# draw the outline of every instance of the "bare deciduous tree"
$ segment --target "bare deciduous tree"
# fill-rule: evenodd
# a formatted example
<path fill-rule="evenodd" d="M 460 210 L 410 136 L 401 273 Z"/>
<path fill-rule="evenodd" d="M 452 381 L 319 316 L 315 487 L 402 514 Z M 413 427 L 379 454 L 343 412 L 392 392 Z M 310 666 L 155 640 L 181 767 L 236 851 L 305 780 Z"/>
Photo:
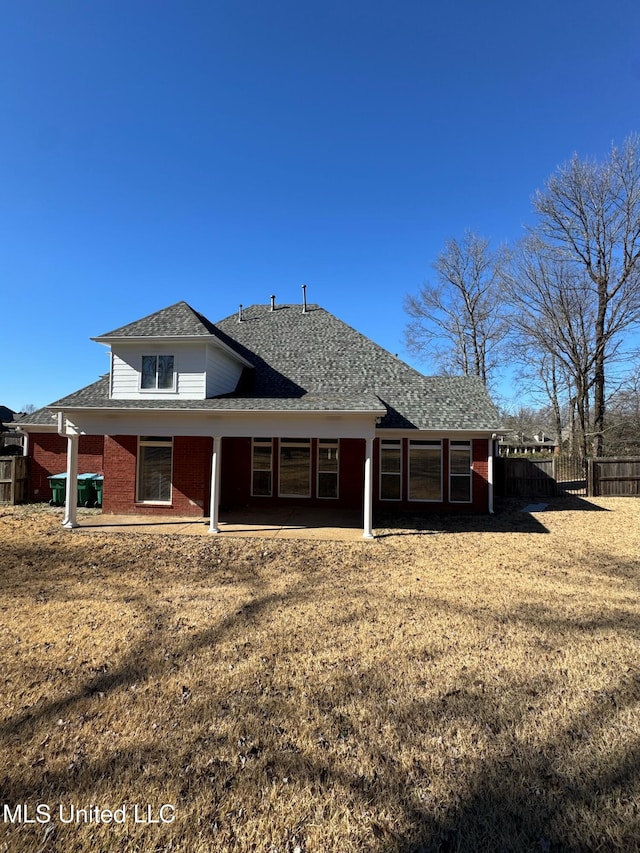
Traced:
<path fill-rule="evenodd" d="M 516 359 L 526 367 L 526 372 L 535 372 L 539 381 L 545 388 L 558 420 L 561 406 L 560 388 L 566 389 L 578 416 L 579 427 L 580 455 L 588 456 L 587 439 L 589 432 L 589 393 L 593 384 L 594 350 L 594 319 L 589 307 L 590 299 L 589 285 L 583 272 L 567 262 L 557 249 L 551 248 L 536 237 L 529 237 L 513 253 L 511 263 L 503 278 L 503 291 L 508 310 L 511 333 L 511 349 Z"/>
<path fill-rule="evenodd" d="M 594 415 L 593 424 L 595 455 L 603 455 L 606 411 L 605 383 L 607 362 L 614 356 L 623 332 L 640 322 L 640 138 L 634 135 L 627 138 L 620 149 L 613 147 L 608 157 L 602 161 L 581 159 L 576 155 L 547 181 L 546 188 L 535 195 L 534 204 L 539 220 L 536 234 L 552 255 L 572 271 L 571 281 L 581 278 L 581 297 L 583 301 L 584 331 L 590 347 Z M 588 387 L 578 391 L 588 393 Z"/>
<path fill-rule="evenodd" d="M 622 385 L 611 396 L 608 400 L 607 423 L 607 451 L 613 455 L 640 455 L 640 367 L 636 366 L 635 370 L 628 375 Z"/>
<path fill-rule="evenodd" d="M 499 281 L 505 255 L 503 251 L 492 252 L 488 240 L 468 230 L 461 240 L 449 239 L 433 265 L 436 275 L 436 284 L 424 283 L 418 294 L 405 297 L 404 307 L 411 320 L 405 329 L 405 339 L 409 350 L 424 359 L 433 361 L 446 373 L 457 373 L 479 376 L 485 384 L 496 364 L 498 353 L 506 335 L 506 325 L 500 309 Z"/>

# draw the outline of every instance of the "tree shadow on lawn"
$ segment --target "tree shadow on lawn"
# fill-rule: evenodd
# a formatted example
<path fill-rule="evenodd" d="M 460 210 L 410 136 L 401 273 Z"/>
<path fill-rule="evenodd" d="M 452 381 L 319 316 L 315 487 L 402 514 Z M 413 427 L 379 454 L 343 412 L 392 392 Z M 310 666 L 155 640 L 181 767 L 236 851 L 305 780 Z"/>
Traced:
<path fill-rule="evenodd" d="M 338 670 L 328 683 L 308 682 L 308 702 L 326 722 L 326 746 L 305 748 L 302 735 L 292 749 L 287 739 L 307 724 L 294 696 L 286 703 L 259 684 L 259 650 L 242 678 L 246 692 L 239 706 L 217 707 L 217 714 L 237 716 L 253 744 L 233 764 L 202 761 L 179 781 L 181 820 L 203 820 L 212 849 L 266 850 L 283 839 L 267 838 L 262 848 L 241 842 L 246 819 L 237 808 L 230 818 L 222 816 L 243 772 L 254 773 L 254 808 L 261 808 L 261 793 L 277 786 L 284 804 L 304 786 L 315 805 L 338 793 L 343 805 L 354 814 L 354 848 L 387 853 L 444 853 L 448 851 L 539 851 L 638 850 L 640 819 L 632 801 L 640 780 L 640 749 L 633 733 L 599 762 L 577 769 L 572 753 L 593 738 L 602 746 L 607 740 L 607 730 L 624 713 L 636 712 L 640 703 L 640 681 L 627 675 L 612 680 L 607 692 L 585 696 L 552 735 L 528 743 L 519 728 L 554 688 L 552 673 L 534 681 L 503 677 L 499 691 L 487 692 L 477 684 L 477 674 L 459 670 L 455 689 L 441 695 L 380 704 L 389 696 L 389 667 L 386 659 L 354 677 Z M 112 672 L 98 673 L 66 696 L 42 702 L 1 726 L 0 735 L 15 750 L 55 725 L 55 720 L 86 711 L 85 701 L 179 671 L 202 650 L 214 650 L 229 635 L 245 636 L 262 620 L 315 598 L 317 574 L 311 573 L 281 592 L 269 590 L 255 575 L 253 594 L 212 626 L 183 637 L 168 636 L 169 609 L 141 595 L 134 600 L 124 582 L 119 590 L 143 612 L 148 636 L 135 645 Z M 85 760 L 79 773 L 72 768 L 44 774 L 40 782 L 25 779 L 15 770 L 5 767 L 0 787 L 6 802 L 95 802 L 110 782 L 119 793 L 120 778 L 135 776 L 144 785 L 146 768 L 153 767 L 153 777 L 173 781 L 176 771 L 173 742 L 150 744 L 150 733 L 129 749 L 116 749 L 102 758 Z M 196 695 L 185 706 L 193 735 L 191 750 L 205 749 L 215 732 L 210 705 Z M 576 621 L 553 615 L 553 602 L 537 607 L 524 605 L 503 618 L 526 621 L 534 628 L 574 631 Z M 451 739 L 456 725 L 482 730 L 488 746 L 471 761 Z M 360 735 L 361 712 L 386 729 L 388 735 L 375 741 Z M 588 632 L 622 627 L 603 615 L 578 626 Z M 430 793 L 435 772 L 444 773 L 449 790 L 445 802 Z M 414 744 L 415 758 L 409 775 L 398 754 L 409 742 Z M 306 805 L 299 820 L 301 837 L 316 820 Z M 623 628 L 637 636 L 638 621 L 630 616 Z M 195 811 L 194 802 L 208 803 L 204 815 Z M 160 654 L 164 645 L 171 647 L 170 661 Z M 275 723 L 289 730 L 273 737 Z M 198 747 L 198 724 L 205 746 Z M 441 771 L 432 762 L 442 759 Z"/>
<path fill-rule="evenodd" d="M 532 515 L 519 510 L 511 511 L 498 513 L 491 516 L 485 515 L 455 514 L 397 515 L 377 515 L 375 519 L 376 539 L 396 538 L 402 536 L 424 537 L 437 534 L 486 533 L 530 533 L 542 534 L 549 533 L 548 528 Z"/>
<path fill-rule="evenodd" d="M 581 511 L 588 512 L 609 512 L 609 510 L 580 497 L 570 495 L 561 497 L 543 498 L 505 498 L 496 500 L 494 514 L 456 513 L 427 513 L 418 515 L 405 513 L 376 513 L 375 519 L 377 532 L 376 538 L 388 538 L 407 535 L 422 536 L 438 533 L 550 533 L 539 516 L 544 513 L 553 512 Z M 527 511 L 529 505 L 541 508 Z"/>
<path fill-rule="evenodd" d="M 137 597 L 141 613 L 145 612 L 147 630 L 139 629 L 138 634 L 148 634 L 148 640 L 137 643 L 123 658 L 114 670 L 99 672 L 80 687 L 61 698 L 40 701 L 23 713 L 0 724 L 0 739 L 18 734 L 26 727 L 32 728 L 69 714 L 75 706 L 92 697 L 141 684 L 150 679 L 161 675 L 182 662 L 197 650 L 206 647 L 215 647 L 231 629 L 236 630 L 242 623 L 248 624 L 271 606 L 286 603 L 290 605 L 298 598 L 309 592 L 303 589 L 280 593 L 270 593 L 244 602 L 220 621 L 217 625 L 198 633 L 196 640 L 189 636 L 176 646 L 170 643 L 167 631 L 167 609 L 154 607 L 149 604 L 148 598 L 141 595 L 136 597 L 127 596 L 127 603 L 135 603 Z M 165 637 L 168 645 L 172 647 L 170 663 L 160 655 Z"/>
<path fill-rule="evenodd" d="M 541 512 L 561 512 L 565 511 L 596 512 L 611 512 L 605 507 L 600 506 L 591 499 L 571 494 L 564 495 L 550 498 L 536 497 L 526 500 L 521 501 L 523 507 L 530 503 L 538 503 L 545 504 L 545 508 Z M 506 505 L 505 509 L 509 506 L 507 499 L 503 499 Z M 501 500 L 496 506 L 501 507 Z"/>
<path fill-rule="evenodd" d="M 162 795 L 177 795 L 177 833 L 196 821 L 215 850 L 294 850 L 283 841 L 283 814 L 273 813 L 268 792 L 275 792 L 287 821 L 296 817 L 296 832 L 305 850 L 304 838 L 318 822 L 317 811 L 331 819 L 323 803 L 337 801 L 352 817 L 348 849 L 364 849 L 381 853 L 445 853 L 452 851 L 523 851 L 557 853 L 603 849 L 623 852 L 638 850 L 638 814 L 633 801 L 640 779 L 640 746 L 631 743 L 586 766 L 577 765 L 571 753 L 592 737 L 603 742 L 617 715 L 638 707 L 638 686 L 621 680 L 610 688 L 615 703 L 593 695 L 551 735 L 529 743 L 517 733 L 527 715 L 536 715 L 533 706 L 521 712 L 509 699 L 527 697 L 533 705 L 552 687 L 551 679 L 534 682 L 512 678 L 500 693 L 485 693 L 469 674 L 455 691 L 418 702 L 397 703 L 379 722 L 388 731 L 383 743 L 358 735 L 362 714 L 350 715 L 349 707 L 365 708 L 372 719 L 388 685 L 388 671 L 381 664 L 340 685 L 344 695 L 339 708 L 330 684 L 311 686 L 311 700 L 326 722 L 320 747 L 291 746 L 287 740 L 299 722 L 282 716 L 280 706 L 272 713 L 270 697 L 259 697 L 242 719 L 248 748 L 237 742 L 236 761 L 216 758 L 215 729 L 205 710 L 194 706 L 191 717 L 202 718 L 202 742 L 182 743 L 182 753 L 177 757 L 170 741 L 150 744 L 148 738 L 72 769 L 50 772 L 40 785 L 6 773 L 0 782 L 6 802 L 97 802 L 111 808 L 121 803 L 102 799 L 110 782 L 115 796 L 126 796 L 136 778 L 139 803 L 149 798 L 145 783 Z M 456 727 L 475 729 L 487 744 L 473 756 L 462 753 L 456 739 Z M 242 839 L 249 819 L 274 820 L 262 846 Z M 411 743 L 415 751 L 412 761 L 400 753 Z M 280 735 L 275 722 L 288 726 Z"/>
<path fill-rule="evenodd" d="M 631 738 L 625 750 L 616 749 L 598 761 L 578 765 L 572 755 L 574 749 L 580 749 L 593 737 L 606 744 L 608 729 L 617 716 L 638 707 L 638 687 L 622 681 L 612 687 L 609 696 L 595 695 L 585 708 L 575 710 L 569 720 L 544 742 L 528 745 L 517 737 L 509 738 L 491 760 L 478 762 L 466 781 L 462 795 L 433 826 L 433 816 L 425 805 L 415 805 L 411 815 L 412 829 L 395 849 L 408 853 L 432 853 L 448 851 L 547 851 L 551 853 L 605 849 L 611 851 L 638 851 L 640 823 L 635 803 L 640 781 L 640 747 Z M 465 709 L 460 720 L 487 718 L 486 697 L 462 695 L 455 697 Z M 519 721 L 507 720 L 507 726 L 515 732 Z M 517 689 L 530 691 L 531 685 L 523 684 Z"/>

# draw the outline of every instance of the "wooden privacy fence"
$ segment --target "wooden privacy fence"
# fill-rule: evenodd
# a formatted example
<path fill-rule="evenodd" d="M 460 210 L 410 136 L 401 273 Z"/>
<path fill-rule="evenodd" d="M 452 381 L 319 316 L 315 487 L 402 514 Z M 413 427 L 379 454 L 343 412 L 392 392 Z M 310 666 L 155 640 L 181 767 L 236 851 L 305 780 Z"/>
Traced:
<path fill-rule="evenodd" d="M 589 494 L 594 497 L 601 496 L 640 496 L 640 457 L 628 458 L 593 458 L 589 460 Z"/>
<path fill-rule="evenodd" d="M 506 497 L 530 497 L 535 496 L 550 497 L 555 495 L 555 481 L 553 477 L 553 460 L 533 461 L 529 458 L 509 457 L 495 459 L 495 488 L 498 495 Z"/>
<path fill-rule="evenodd" d="M 28 458 L 23 456 L 11 456 L 9 457 L 0 457 L 0 505 L 12 505 L 25 502 L 27 494 L 28 466 Z"/>
<path fill-rule="evenodd" d="M 552 497 L 565 494 L 587 495 L 587 470 L 578 459 L 566 456 L 554 456 L 553 458 L 540 460 L 527 457 L 500 457 L 495 460 L 495 486 L 497 495 L 505 497 Z"/>
<path fill-rule="evenodd" d="M 495 460 L 495 483 L 496 495 L 504 497 L 550 497 L 568 494 L 582 496 L 640 496 L 640 457 L 590 458 L 584 462 L 568 456 L 556 456 L 551 459 L 539 460 L 526 457 L 500 457 Z"/>

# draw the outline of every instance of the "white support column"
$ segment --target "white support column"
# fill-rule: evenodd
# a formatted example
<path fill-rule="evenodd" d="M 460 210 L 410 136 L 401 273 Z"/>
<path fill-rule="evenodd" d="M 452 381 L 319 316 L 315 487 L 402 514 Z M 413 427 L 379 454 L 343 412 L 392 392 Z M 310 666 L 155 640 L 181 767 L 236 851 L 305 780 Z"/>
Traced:
<path fill-rule="evenodd" d="M 77 490 L 78 468 L 78 455 L 79 435 L 67 435 L 67 459 L 66 482 L 66 491 L 65 512 L 63 522 L 63 527 L 67 529 L 72 529 L 78 526 L 77 517 Z"/>
<path fill-rule="evenodd" d="M 209 533 L 219 533 L 219 505 L 220 483 L 220 469 L 221 441 L 220 437 L 213 437 L 213 444 L 211 482 L 210 513 L 210 520 Z"/>
<path fill-rule="evenodd" d="M 373 483 L 373 439 L 369 437 L 366 441 L 365 463 L 364 470 L 364 525 L 363 538 L 368 539 L 374 538 L 372 528 Z"/>
<path fill-rule="evenodd" d="M 490 514 L 494 514 L 494 458 L 495 442 L 493 438 L 488 439 L 488 510 Z"/>

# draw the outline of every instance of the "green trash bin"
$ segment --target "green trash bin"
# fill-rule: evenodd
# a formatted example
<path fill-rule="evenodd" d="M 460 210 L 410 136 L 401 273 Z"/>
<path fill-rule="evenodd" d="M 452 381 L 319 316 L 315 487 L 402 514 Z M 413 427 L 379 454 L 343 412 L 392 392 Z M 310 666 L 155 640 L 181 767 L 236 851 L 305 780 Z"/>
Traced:
<path fill-rule="evenodd" d="M 103 475 L 95 475 L 94 478 L 95 502 L 95 506 L 102 507 L 103 489 L 103 482 L 104 478 Z"/>
<path fill-rule="evenodd" d="M 51 506 L 63 506 L 66 501 L 66 473 L 53 475 L 48 477 L 49 482 L 52 493 L 52 498 L 49 502 Z"/>
<path fill-rule="evenodd" d="M 78 475 L 77 482 L 77 506 L 92 507 L 96 500 L 96 493 L 94 485 L 94 478 L 96 475 L 92 473 L 88 473 Z M 60 473 L 62 474 L 53 475 L 48 478 L 52 492 L 52 498 L 49 505 L 56 506 L 61 506 L 65 505 L 66 499 L 66 493 L 67 473 Z"/>
<path fill-rule="evenodd" d="M 95 501 L 94 477 L 97 476 L 93 473 L 78 474 L 77 491 L 78 489 L 78 506 L 91 507 Z"/>

